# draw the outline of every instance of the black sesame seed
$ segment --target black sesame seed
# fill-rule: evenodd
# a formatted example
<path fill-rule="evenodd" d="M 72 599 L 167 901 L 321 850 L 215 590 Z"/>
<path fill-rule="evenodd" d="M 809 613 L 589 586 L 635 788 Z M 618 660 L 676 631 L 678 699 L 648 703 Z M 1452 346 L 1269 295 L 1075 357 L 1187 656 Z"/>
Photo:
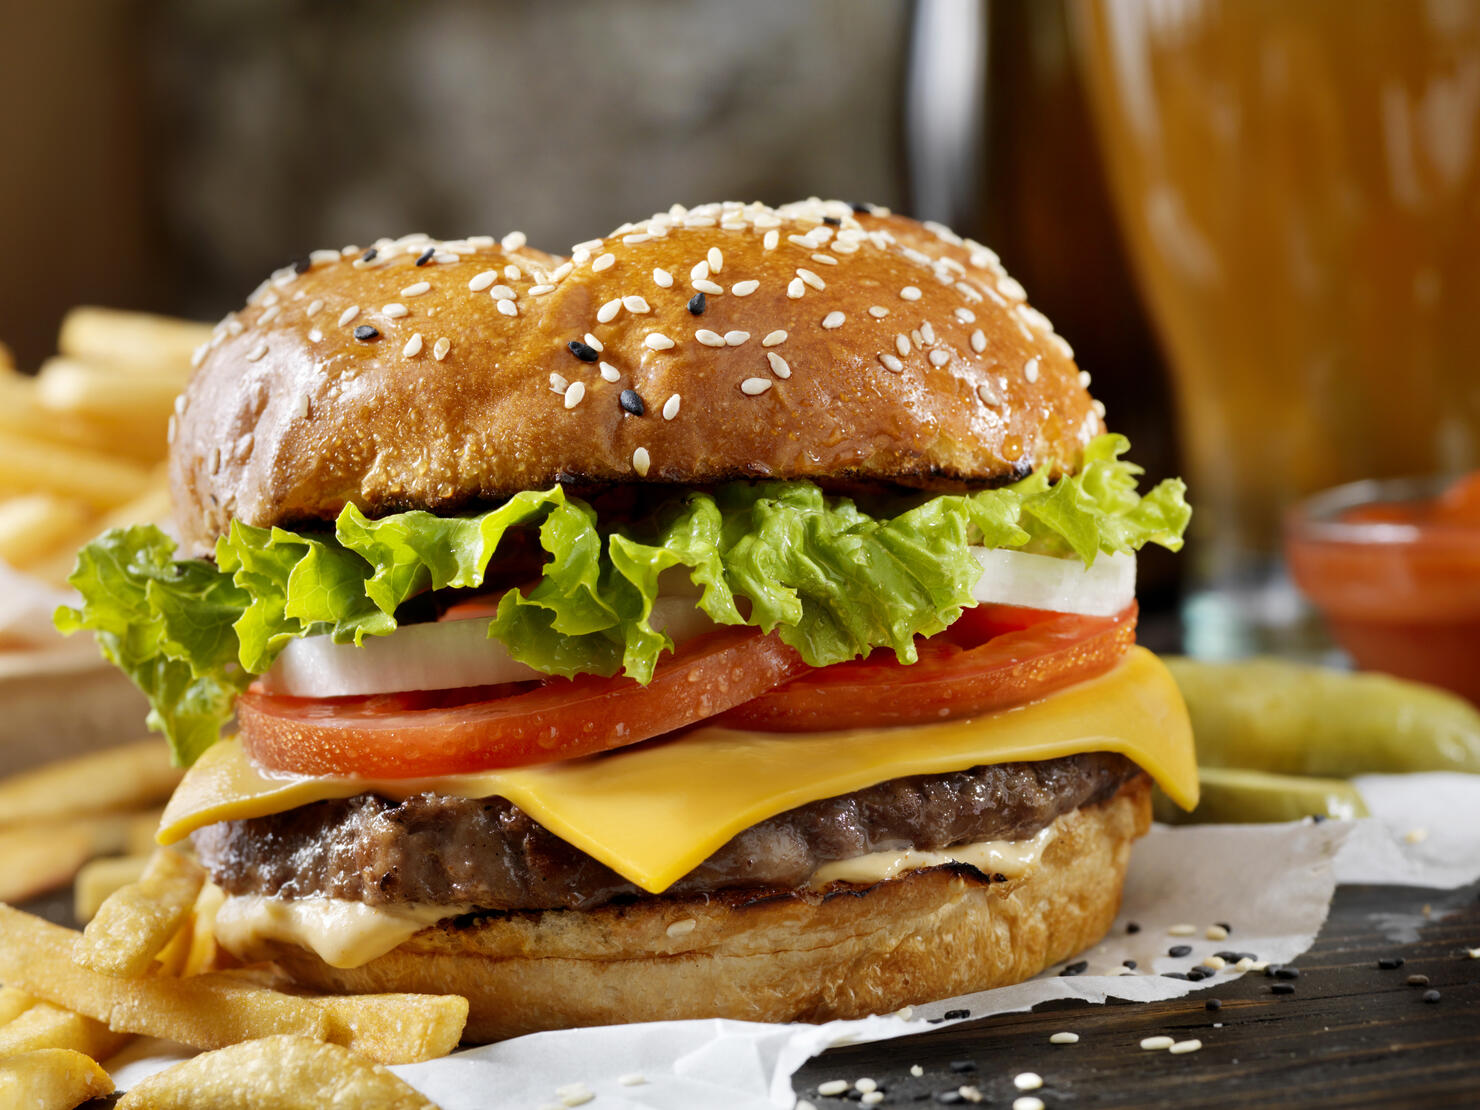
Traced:
<path fill-rule="evenodd" d="M 1064 967 L 1059 974 L 1062 976 L 1073 976 L 1082 974 L 1088 969 L 1088 961 L 1082 960 L 1070 964 Z"/>
<path fill-rule="evenodd" d="M 1238 959 L 1248 959 L 1254 962 L 1258 962 L 1258 956 L 1256 953 L 1248 952 L 1237 953 Z"/>
<path fill-rule="evenodd" d="M 363 324 L 356 327 L 352 333 L 355 339 L 368 342 L 379 337 L 380 333 L 374 326 Z"/>
<path fill-rule="evenodd" d="M 569 350 L 581 361 L 589 363 L 597 361 L 598 353 L 595 349 L 580 340 L 571 340 L 567 345 Z"/>
<path fill-rule="evenodd" d="M 619 403 L 621 408 L 628 413 L 637 416 L 644 416 L 645 408 L 643 400 L 635 390 L 628 388 L 621 391 L 619 395 Z"/>
<path fill-rule="evenodd" d="M 1300 972 L 1298 968 L 1283 966 L 1273 968 L 1273 974 L 1275 978 L 1287 980 L 1294 980 L 1300 978 Z"/>
<path fill-rule="evenodd" d="M 1184 981 L 1188 981 L 1190 978 L 1189 974 L 1181 972 L 1168 972 L 1166 973 L 1162 973 L 1162 977 L 1171 978 Z"/>
<path fill-rule="evenodd" d="M 861 202 L 851 202 L 850 207 L 854 213 L 863 214 L 871 214 L 873 209 L 872 204 Z"/>
<path fill-rule="evenodd" d="M 1272 994 L 1287 995 L 1295 993 L 1295 987 L 1293 983 L 1280 981 L 1271 985 L 1270 990 Z"/>
<path fill-rule="evenodd" d="M 1406 981 L 1408 985 L 1415 986 L 1427 986 L 1430 981 L 1428 976 L 1420 974 L 1417 974 L 1408 976 Z"/>
<path fill-rule="evenodd" d="M 312 258 L 304 257 L 293 262 L 292 267 L 295 273 L 300 275 L 309 271 L 312 266 Z"/>
<path fill-rule="evenodd" d="M 1435 1003 L 1439 1002 L 1442 996 L 1439 990 L 1435 989 L 1425 990 L 1422 996 L 1422 1000 L 1427 1003 Z"/>
<path fill-rule="evenodd" d="M 1209 1011 L 1217 1011 L 1221 1010 L 1223 1004 L 1221 1000 L 1217 998 L 1210 998 L 1205 1001 L 1205 1009 Z"/>
<path fill-rule="evenodd" d="M 378 256 L 378 248 L 372 247 L 365 250 L 360 257 L 359 261 L 366 262 L 372 261 Z"/>
<path fill-rule="evenodd" d="M 695 294 L 688 302 L 687 307 L 689 312 L 694 315 L 701 315 L 705 310 L 707 302 L 705 293 L 701 291 Z"/>
<path fill-rule="evenodd" d="M 415 265 L 419 267 L 424 266 L 430 262 L 436 253 L 435 247 L 428 247 L 416 260 Z"/>
<path fill-rule="evenodd" d="M 1134 971 L 1138 966 L 1137 961 L 1133 959 L 1128 959 L 1123 961 L 1123 966 Z"/>
<path fill-rule="evenodd" d="M 1189 945 L 1173 945 L 1168 950 L 1168 955 L 1175 958 L 1185 957 L 1191 954 L 1193 948 Z"/>
<path fill-rule="evenodd" d="M 974 1061 L 968 1060 L 956 1060 L 949 1063 L 949 1067 L 952 1072 L 961 1073 L 972 1072 L 976 1070 L 977 1066 Z"/>
<path fill-rule="evenodd" d="M 971 1012 L 969 1009 L 954 1009 L 946 1011 L 943 1015 L 943 1020 L 949 1020 L 964 1019 L 969 1017 Z"/>
<path fill-rule="evenodd" d="M 839 217 L 831 216 L 823 216 L 823 222 L 828 225 L 835 227 L 840 226 L 842 221 Z"/>
<path fill-rule="evenodd" d="M 1231 925 L 1225 922 L 1217 922 L 1215 924 L 1227 933 L 1231 933 L 1233 931 Z"/>
<path fill-rule="evenodd" d="M 853 1089 L 846 1092 L 842 1097 L 848 1101 L 861 1102 L 863 1096 L 863 1092 Z"/>
<path fill-rule="evenodd" d="M 1384 970 L 1394 970 L 1403 966 L 1404 960 L 1402 956 L 1396 957 L 1387 957 L 1379 958 L 1377 962 L 1377 968 Z"/>
<path fill-rule="evenodd" d="M 1133 921 L 1127 923 L 1125 930 L 1127 934 L 1138 934 L 1141 929 L 1140 923 Z"/>
<path fill-rule="evenodd" d="M 931 1093 L 927 1090 L 916 1091 L 911 1097 L 913 1101 L 919 1102 L 925 1101 L 931 1098 Z"/>
<path fill-rule="evenodd" d="M 1239 953 L 1228 950 L 1223 950 L 1214 954 L 1228 963 L 1236 963 L 1241 957 Z"/>
<path fill-rule="evenodd" d="M 1197 982 L 1210 977 L 1215 974 L 1212 969 L 1200 966 L 1190 968 L 1187 974 L 1187 978 L 1191 981 Z"/>

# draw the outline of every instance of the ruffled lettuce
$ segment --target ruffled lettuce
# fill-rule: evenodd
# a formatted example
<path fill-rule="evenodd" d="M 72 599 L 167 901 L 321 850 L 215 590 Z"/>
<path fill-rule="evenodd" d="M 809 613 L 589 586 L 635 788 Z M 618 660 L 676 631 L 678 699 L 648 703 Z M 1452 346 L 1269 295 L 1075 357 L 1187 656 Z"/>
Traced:
<path fill-rule="evenodd" d="M 413 511 L 370 520 L 351 504 L 340 513 L 332 533 L 299 533 L 235 523 L 217 545 L 214 561 L 174 559 L 174 543 L 151 525 L 110 531 L 83 549 L 71 582 L 83 595 L 83 607 L 59 609 L 55 623 L 65 633 L 92 629 L 104 654 L 127 673 L 151 701 L 150 725 L 166 734 L 180 763 L 189 763 L 217 738 L 239 691 L 294 638 L 324 634 L 346 643 L 395 631 L 397 611 L 407 600 L 427 590 L 478 589 L 510 529 L 533 528 L 548 558 L 536 585 L 504 594 L 488 630 L 514 657 L 545 674 L 625 674 L 645 684 L 671 640 L 650 623 L 661 575 L 678 567 L 699 591 L 698 606 L 718 624 L 747 624 L 773 632 L 815 667 L 851 659 L 882 645 L 907 664 L 915 660 L 915 636 L 936 634 L 960 617 L 981 569 L 969 546 L 1024 548 L 1092 562 L 1098 553 L 1130 552 L 1150 541 L 1177 550 L 1190 515 L 1180 480 L 1164 481 L 1143 497 L 1135 491 L 1140 468 L 1119 458 L 1129 446 L 1123 437 L 1106 434 L 1088 444 L 1075 474 L 1051 484 L 1041 474 L 990 492 L 928 496 L 871 513 L 806 481 L 742 482 L 675 493 L 639 519 L 604 525 L 592 507 L 557 488 L 521 493 L 485 513 L 455 518 Z"/>

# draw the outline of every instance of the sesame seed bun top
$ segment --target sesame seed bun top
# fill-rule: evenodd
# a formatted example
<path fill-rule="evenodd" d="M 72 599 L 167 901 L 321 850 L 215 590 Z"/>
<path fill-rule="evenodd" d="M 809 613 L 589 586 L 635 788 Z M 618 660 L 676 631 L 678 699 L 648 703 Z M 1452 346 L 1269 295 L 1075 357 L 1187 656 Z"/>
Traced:
<path fill-rule="evenodd" d="M 190 551 L 206 552 L 234 517 L 258 525 L 330 519 L 349 501 L 373 515 L 412 507 L 451 511 L 558 482 L 703 484 L 734 478 L 799 477 L 838 481 L 878 480 L 917 486 L 1000 481 L 1069 460 L 1102 426 L 1103 409 L 1090 398 L 1068 347 L 988 249 L 940 227 L 842 203 L 812 200 L 782 207 L 730 204 L 671 210 L 574 248 L 568 260 L 528 248 L 521 234 L 441 242 L 417 234 L 362 250 L 322 251 L 274 275 L 214 331 L 171 423 L 171 475 L 181 533 Z"/>

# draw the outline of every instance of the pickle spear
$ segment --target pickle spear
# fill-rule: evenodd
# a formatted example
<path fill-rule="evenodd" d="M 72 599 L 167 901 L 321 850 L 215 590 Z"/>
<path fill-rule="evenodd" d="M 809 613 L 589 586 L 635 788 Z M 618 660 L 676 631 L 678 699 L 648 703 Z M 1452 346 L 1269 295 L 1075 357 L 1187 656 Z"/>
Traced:
<path fill-rule="evenodd" d="M 1352 784 L 1342 779 L 1284 775 L 1238 768 L 1199 767 L 1201 796 L 1198 806 L 1189 814 L 1156 790 L 1153 794 L 1154 813 L 1157 820 L 1172 824 L 1203 823 L 1271 823 L 1293 821 L 1308 816 L 1348 819 L 1368 816 L 1368 810 L 1360 794 Z"/>
<path fill-rule="evenodd" d="M 1169 656 L 1165 661 L 1177 682 L 1188 705 L 1201 767 L 1249 768 L 1276 774 L 1344 778 L 1365 773 L 1404 773 L 1441 770 L 1480 773 L 1480 713 L 1465 699 L 1426 685 L 1373 673 L 1356 673 L 1268 658 L 1228 663 L 1210 663 Z"/>

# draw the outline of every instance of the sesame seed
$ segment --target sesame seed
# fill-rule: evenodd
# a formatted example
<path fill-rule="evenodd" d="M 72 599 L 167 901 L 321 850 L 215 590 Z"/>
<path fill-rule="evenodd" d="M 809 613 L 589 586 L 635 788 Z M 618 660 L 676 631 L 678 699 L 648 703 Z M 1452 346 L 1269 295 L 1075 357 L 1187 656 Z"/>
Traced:
<path fill-rule="evenodd" d="M 348 324 L 356 318 L 360 311 L 359 306 L 355 305 L 347 308 L 343 311 L 338 319 L 338 326 L 342 327 Z"/>
<path fill-rule="evenodd" d="M 786 359 L 774 352 L 767 352 L 767 359 L 774 374 L 779 378 L 788 379 L 791 375 L 791 369 Z"/>
<path fill-rule="evenodd" d="M 431 287 L 429 282 L 425 281 L 420 281 L 406 287 L 401 290 L 401 296 L 412 297 L 422 295 L 430 291 Z"/>
<path fill-rule="evenodd" d="M 818 1086 L 817 1093 L 824 1097 L 834 1097 L 842 1094 L 849 1090 L 850 1084 L 845 1080 L 838 1079 L 826 1081 Z"/>
<path fill-rule="evenodd" d="M 964 307 L 959 307 L 954 310 L 954 314 L 959 321 L 967 324 L 975 322 L 976 317 L 973 311 Z"/>
<path fill-rule="evenodd" d="M 1007 275 L 1003 275 L 997 281 L 996 287 L 998 292 L 1005 296 L 1018 301 L 1026 300 L 1026 292 L 1021 284 L 1015 279 Z"/>
<path fill-rule="evenodd" d="M 921 291 L 915 286 L 905 286 L 900 291 L 900 297 L 905 300 L 910 301 L 918 301 L 922 295 Z"/>
<path fill-rule="evenodd" d="M 711 347 L 722 347 L 726 345 L 725 338 L 718 333 L 708 329 L 699 329 L 694 334 L 694 338 L 703 345 Z"/>
<path fill-rule="evenodd" d="M 670 288 L 673 284 L 673 279 L 671 274 L 663 268 L 655 268 L 652 274 L 653 280 L 660 288 Z"/>
<path fill-rule="evenodd" d="M 1295 987 L 1293 983 L 1284 981 L 1280 981 L 1271 985 L 1270 990 L 1271 994 L 1288 995 L 1295 993 Z"/>
<path fill-rule="evenodd" d="M 878 1089 L 877 1081 L 869 1077 L 861 1077 L 853 1082 L 853 1087 L 862 1094 L 875 1093 Z"/>
<path fill-rule="evenodd" d="M 789 283 L 787 289 L 787 296 L 791 299 L 798 299 L 802 297 L 805 291 L 804 284 L 800 278 L 793 278 Z"/>
<path fill-rule="evenodd" d="M 779 232 L 773 229 L 767 232 L 763 239 L 763 249 L 767 251 L 775 250 L 779 242 Z"/>
<path fill-rule="evenodd" d="M 281 305 L 273 305 L 264 311 L 259 317 L 257 323 L 259 327 L 270 322 L 281 314 Z"/>
<path fill-rule="evenodd" d="M 1440 1001 L 1442 996 L 1439 990 L 1435 989 L 1431 989 L 1424 991 L 1421 997 L 1425 1003 L 1436 1003 Z"/>
<path fill-rule="evenodd" d="M 368 263 L 376 259 L 378 252 L 376 248 L 372 247 L 365 250 L 360 256 L 357 261 L 361 263 Z"/>
<path fill-rule="evenodd" d="M 1066 1044 L 1074 1044 L 1079 1042 L 1080 1038 L 1077 1033 L 1064 1031 L 1053 1033 L 1049 1039 L 1051 1044 L 1061 1045 Z"/>
<path fill-rule="evenodd" d="M 404 317 L 409 314 L 409 310 L 402 304 L 393 302 L 382 306 L 381 312 L 386 317 L 392 319 L 396 319 Z"/>
<path fill-rule="evenodd" d="M 1427 828 L 1416 827 L 1407 831 L 1404 835 L 1404 839 L 1407 843 L 1416 845 L 1427 839 L 1428 833 Z"/>
<path fill-rule="evenodd" d="M 911 1065 L 909 1069 L 911 1076 L 918 1078 L 923 1077 L 924 1073 L 924 1069 L 921 1065 L 915 1064 L 916 1065 Z"/>
<path fill-rule="evenodd" d="M 709 271 L 714 274 L 720 273 L 723 268 L 723 256 L 721 250 L 717 247 L 712 246 L 708 249 L 706 257 L 708 263 Z"/>
<path fill-rule="evenodd" d="M 1212 955 L 1204 958 L 1201 962 L 1204 967 L 1210 968 L 1216 971 L 1221 970 L 1227 966 L 1226 960 L 1216 955 Z"/>
<path fill-rule="evenodd" d="M 1012 1105 L 1013 1110 L 1045 1110 L 1045 1105 L 1041 1099 L 1036 1096 L 1024 1095 L 1015 1099 Z"/>
<path fill-rule="evenodd" d="M 553 284 L 543 283 L 532 286 L 526 291 L 532 296 L 540 296 L 549 293 L 557 287 Z"/>
<path fill-rule="evenodd" d="M 608 323 L 615 318 L 622 308 L 622 298 L 614 298 L 601 306 L 597 313 L 597 319 L 599 323 Z"/>
<path fill-rule="evenodd" d="M 885 368 L 895 373 L 902 373 L 903 366 L 902 362 L 892 354 L 886 353 L 880 353 L 879 359 Z"/>
<path fill-rule="evenodd" d="M 935 349 L 930 352 L 928 357 L 931 364 L 937 367 L 944 367 L 949 361 L 950 356 L 946 351 L 939 349 Z"/>
<path fill-rule="evenodd" d="M 731 287 L 731 293 L 737 296 L 748 296 L 757 290 L 759 286 L 759 281 L 753 279 L 735 283 Z"/>
<path fill-rule="evenodd" d="M 644 477 L 649 473 L 651 459 L 647 449 L 641 446 L 635 449 L 632 458 L 632 465 L 638 476 Z M 668 927 L 667 932 L 670 937 L 678 937 L 692 931 L 697 924 L 692 918 L 685 921 L 676 922 Z"/>
<path fill-rule="evenodd" d="M 771 380 L 755 377 L 744 379 L 740 387 L 743 393 L 750 396 L 756 396 L 765 392 L 771 388 Z"/>
<path fill-rule="evenodd" d="M 1191 954 L 1192 950 L 1191 945 L 1173 945 L 1168 950 L 1168 956 L 1175 958 L 1180 958 Z"/>
<path fill-rule="evenodd" d="M 823 319 L 821 323 L 823 328 L 831 330 L 840 327 L 846 320 L 845 314 L 839 311 L 834 311 L 827 314 Z"/>
<path fill-rule="evenodd" d="M 1197 1051 L 1202 1047 L 1202 1042 L 1197 1039 L 1191 1039 L 1173 1043 L 1168 1050 L 1171 1054 L 1185 1054 Z"/>
<path fill-rule="evenodd" d="M 450 340 L 446 337 L 441 337 L 436 342 L 433 349 L 434 358 L 438 361 L 443 361 L 450 350 Z"/>
<path fill-rule="evenodd" d="M 359 325 L 354 329 L 353 334 L 354 338 L 361 341 L 370 341 L 378 338 L 380 333 L 375 327 L 368 325 Z"/>
<path fill-rule="evenodd" d="M 645 414 L 645 405 L 640 395 L 633 389 L 628 388 L 621 391 L 618 398 L 620 407 L 626 412 L 632 415 L 641 416 Z"/>
<path fill-rule="evenodd" d="M 1168 935 L 1173 936 L 1192 936 L 1196 934 L 1197 930 L 1196 926 L 1189 924 L 1177 924 L 1172 926 L 1168 930 Z"/>
<path fill-rule="evenodd" d="M 821 278 L 812 271 L 804 268 L 799 268 L 796 272 L 798 278 L 813 288 L 820 291 L 825 289 L 825 284 Z"/>
<path fill-rule="evenodd" d="M 550 276 L 554 282 L 560 282 L 573 271 L 573 262 L 565 262 L 556 268 Z"/>
<path fill-rule="evenodd" d="M 427 247 L 418 257 L 414 264 L 419 267 L 424 266 L 432 260 L 436 253 L 436 247 Z"/>
<path fill-rule="evenodd" d="M 748 341 L 750 337 L 750 333 L 742 330 L 732 330 L 724 333 L 724 341 L 727 346 L 738 346 L 743 344 Z"/>
<path fill-rule="evenodd" d="M 975 329 L 970 337 L 970 341 L 973 351 L 980 354 L 984 352 L 987 345 L 987 341 L 984 332 L 980 329 Z"/>
<path fill-rule="evenodd" d="M 599 365 L 599 371 L 603 380 L 614 383 L 620 380 L 620 372 L 613 366 L 609 363 L 602 361 Z"/>
<path fill-rule="evenodd" d="M 1037 381 L 1039 377 L 1039 358 L 1035 357 L 1027 362 L 1024 369 L 1024 374 L 1027 381 L 1033 383 Z"/>
<path fill-rule="evenodd" d="M 635 314 L 645 314 L 651 311 L 649 304 L 643 297 L 636 295 L 629 295 L 622 298 L 622 305 L 628 311 Z"/>
<path fill-rule="evenodd" d="M 591 348 L 600 353 L 604 351 L 604 347 L 601 341 L 597 337 L 590 333 L 586 333 L 584 337 L 585 343 Z"/>
<path fill-rule="evenodd" d="M 608 251 L 599 256 L 592 262 L 591 266 L 592 272 L 602 272 L 611 267 L 615 262 L 615 256 Z"/>
<path fill-rule="evenodd" d="M 423 345 L 423 338 L 420 332 L 414 334 L 406 343 L 403 348 L 403 355 L 406 357 L 414 357 L 421 352 Z"/>
<path fill-rule="evenodd" d="M 872 317 L 882 319 L 888 315 L 888 310 L 881 306 L 875 305 L 869 307 L 868 312 Z"/>
<path fill-rule="evenodd" d="M 898 353 L 901 357 L 909 356 L 911 349 L 911 345 L 908 337 L 902 333 L 895 336 L 895 346 Z"/>
<path fill-rule="evenodd" d="M 785 330 L 778 329 L 767 334 L 762 341 L 762 345 L 767 348 L 778 345 L 786 341 L 788 334 Z"/>
<path fill-rule="evenodd" d="M 586 384 L 580 380 L 570 384 L 564 393 L 564 406 L 567 410 L 575 408 L 583 399 L 586 391 Z"/>
<path fill-rule="evenodd" d="M 1084 973 L 1088 968 L 1088 960 L 1080 960 L 1065 966 L 1060 972 L 1060 976 L 1076 976 Z"/>
<path fill-rule="evenodd" d="M 583 362 L 596 362 L 598 357 L 598 351 L 593 347 L 579 340 L 571 340 L 566 344 L 572 354 Z"/>
<path fill-rule="evenodd" d="M 643 1085 L 647 1083 L 645 1076 L 640 1073 L 628 1073 L 618 1077 L 617 1084 L 629 1087 Z"/>
<path fill-rule="evenodd" d="M 490 290 L 490 296 L 496 300 L 512 300 L 515 296 L 513 289 L 507 285 L 501 284 L 493 286 Z"/>
<path fill-rule="evenodd" d="M 1145 1038 L 1140 1041 L 1140 1047 L 1144 1050 L 1152 1051 L 1168 1049 L 1175 1043 L 1172 1037 L 1166 1036 L 1153 1036 Z"/>
<path fill-rule="evenodd" d="M 265 343 L 258 343 L 246 356 L 248 362 L 254 362 L 259 360 L 267 354 L 268 348 Z"/>
<path fill-rule="evenodd" d="M 556 372 L 551 372 L 549 376 L 549 381 L 550 389 L 554 392 L 562 394 L 569 388 L 569 380 L 563 375 Z"/>
<path fill-rule="evenodd" d="M 662 409 L 662 416 L 665 421 L 671 421 L 676 417 L 680 409 L 681 399 L 679 394 L 675 393 L 668 398 Z"/>
<path fill-rule="evenodd" d="M 500 246 L 506 250 L 518 250 L 525 246 L 527 242 L 527 236 L 521 231 L 516 230 L 505 235 L 500 241 Z"/>
<path fill-rule="evenodd" d="M 1042 1089 L 1043 1083 L 1041 1076 L 1033 1072 L 1023 1072 L 1014 1077 L 1013 1082 L 1016 1089 L 1023 1091 Z"/>
<path fill-rule="evenodd" d="M 319 343 L 323 338 L 323 334 L 319 329 L 315 328 L 308 333 L 308 338 L 311 343 Z"/>
<path fill-rule="evenodd" d="M 717 283 L 707 279 L 702 279 L 691 282 L 691 287 L 704 293 L 718 295 L 723 293 L 723 287 Z"/>
<path fill-rule="evenodd" d="M 702 260 L 691 267 L 690 274 L 691 281 L 705 280 L 709 277 L 710 273 L 708 261 Z"/>
<path fill-rule="evenodd" d="M 600 238 L 587 240 L 576 244 L 570 249 L 572 254 L 583 252 L 588 253 L 595 250 L 601 246 L 603 241 Z"/>
<path fill-rule="evenodd" d="M 809 257 L 817 263 L 827 265 L 837 265 L 839 261 L 834 257 L 824 253 L 814 253 Z"/>
<path fill-rule="evenodd" d="M 935 334 L 932 326 L 928 321 L 921 324 L 919 331 L 924 343 L 930 344 L 935 342 Z"/>
<path fill-rule="evenodd" d="M 510 317 L 514 317 L 518 316 L 518 308 L 514 301 L 510 299 L 498 299 L 496 303 L 498 311 L 502 314 Z"/>

